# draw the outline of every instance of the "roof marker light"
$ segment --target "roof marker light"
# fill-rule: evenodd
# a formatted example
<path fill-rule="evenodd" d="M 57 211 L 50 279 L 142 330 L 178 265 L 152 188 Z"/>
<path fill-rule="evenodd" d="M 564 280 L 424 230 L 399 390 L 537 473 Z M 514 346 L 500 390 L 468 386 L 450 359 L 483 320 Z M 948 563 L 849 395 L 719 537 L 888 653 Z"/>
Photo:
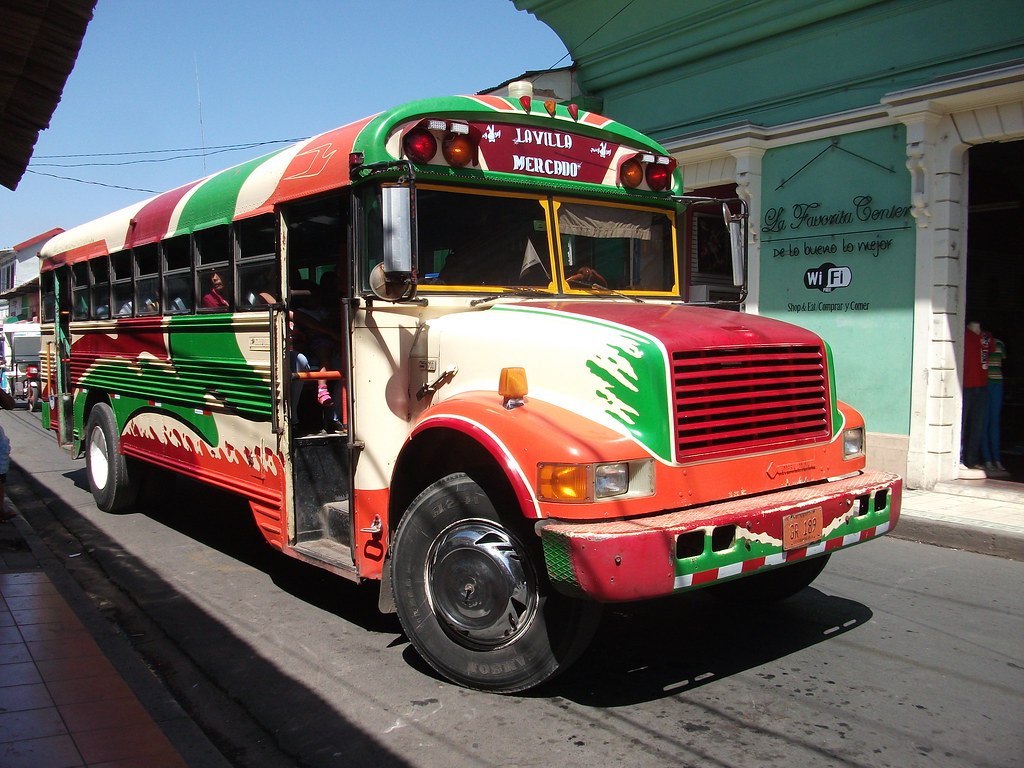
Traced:
<path fill-rule="evenodd" d="M 570 114 L 574 121 L 578 121 L 579 117 L 579 107 L 576 103 L 572 103 L 566 106 Z"/>
<path fill-rule="evenodd" d="M 532 101 L 530 96 L 525 95 L 521 97 L 520 96 L 519 101 L 525 111 L 528 113 L 531 111 L 531 103 Z"/>
<path fill-rule="evenodd" d="M 554 117 L 556 112 L 556 102 L 553 100 L 546 100 L 544 103 L 545 110 L 548 112 L 549 116 Z"/>

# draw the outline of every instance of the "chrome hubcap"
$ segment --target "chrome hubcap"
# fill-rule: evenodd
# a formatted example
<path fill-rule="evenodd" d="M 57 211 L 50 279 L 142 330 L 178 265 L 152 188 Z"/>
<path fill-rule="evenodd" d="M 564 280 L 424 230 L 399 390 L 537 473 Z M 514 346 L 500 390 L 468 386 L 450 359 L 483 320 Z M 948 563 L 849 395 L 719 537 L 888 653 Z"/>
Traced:
<path fill-rule="evenodd" d="M 435 614 L 447 632 L 461 643 L 491 648 L 510 642 L 529 627 L 536 615 L 538 603 L 536 580 L 529 562 L 508 533 L 498 525 L 486 520 L 469 520 L 459 522 L 442 532 L 435 540 L 428 555 L 426 566 L 427 595 Z"/>
<path fill-rule="evenodd" d="M 104 436 L 102 430 L 97 427 L 92 430 L 89 441 L 89 469 L 95 488 L 104 489 L 108 480 L 109 469 Z"/>

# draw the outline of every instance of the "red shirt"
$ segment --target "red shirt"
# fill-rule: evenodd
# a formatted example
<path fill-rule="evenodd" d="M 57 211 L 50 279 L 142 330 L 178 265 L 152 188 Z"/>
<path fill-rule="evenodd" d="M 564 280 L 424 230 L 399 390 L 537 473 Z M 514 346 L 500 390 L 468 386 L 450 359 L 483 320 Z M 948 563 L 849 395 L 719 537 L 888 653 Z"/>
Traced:
<path fill-rule="evenodd" d="M 229 303 L 226 298 L 219 293 L 216 289 L 212 289 L 210 292 L 203 296 L 201 303 L 202 307 L 207 308 L 230 307 Z"/>
<path fill-rule="evenodd" d="M 987 360 L 992 338 L 988 333 L 983 334 L 975 333 L 968 329 L 965 333 L 964 376 L 964 387 L 983 387 L 987 385 L 988 378 L 987 369 Z"/>

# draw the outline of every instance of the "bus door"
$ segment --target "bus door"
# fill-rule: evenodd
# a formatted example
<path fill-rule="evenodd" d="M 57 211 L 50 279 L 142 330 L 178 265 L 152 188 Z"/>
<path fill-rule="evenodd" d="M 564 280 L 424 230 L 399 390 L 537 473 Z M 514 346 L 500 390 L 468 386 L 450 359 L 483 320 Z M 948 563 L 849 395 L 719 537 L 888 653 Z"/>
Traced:
<path fill-rule="evenodd" d="M 284 343 L 287 363 L 282 369 L 287 377 L 284 427 L 290 448 L 292 515 L 289 526 L 290 544 L 299 552 L 343 569 L 354 569 L 352 491 L 354 455 L 350 431 L 349 320 L 347 296 L 351 295 L 346 249 L 348 203 L 341 195 L 290 206 L 284 213 L 284 228 L 282 233 L 288 317 Z"/>
<path fill-rule="evenodd" d="M 56 294 L 54 323 L 55 331 L 51 349 L 47 349 L 47 356 L 51 363 L 49 367 L 49 400 L 51 425 L 54 418 L 57 422 L 56 434 L 58 443 L 62 448 L 73 448 L 73 396 L 70 381 L 71 333 L 70 329 L 72 302 L 71 277 L 71 267 L 63 266 L 53 271 L 54 289 Z"/>

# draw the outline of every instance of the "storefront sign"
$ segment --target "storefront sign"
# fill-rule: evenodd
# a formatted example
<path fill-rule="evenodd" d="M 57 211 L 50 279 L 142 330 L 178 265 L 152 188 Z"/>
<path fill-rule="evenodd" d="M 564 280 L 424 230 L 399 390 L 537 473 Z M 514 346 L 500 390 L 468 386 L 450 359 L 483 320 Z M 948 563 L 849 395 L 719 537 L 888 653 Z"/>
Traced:
<path fill-rule="evenodd" d="M 759 310 L 764 314 L 788 320 L 820 333 L 833 348 L 843 395 L 863 410 L 873 430 L 902 433 L 909 422 L 909 371 L 913 325 L 915 263 L 915 231 L 911 208 L 909 175 L 905 167 L 906 147 L 904 131 L 896 126 L 771 149 L 763 159 Z M 891 372 L 889 388 L 880 391 L 875 373 L 881 368 Z"/>

